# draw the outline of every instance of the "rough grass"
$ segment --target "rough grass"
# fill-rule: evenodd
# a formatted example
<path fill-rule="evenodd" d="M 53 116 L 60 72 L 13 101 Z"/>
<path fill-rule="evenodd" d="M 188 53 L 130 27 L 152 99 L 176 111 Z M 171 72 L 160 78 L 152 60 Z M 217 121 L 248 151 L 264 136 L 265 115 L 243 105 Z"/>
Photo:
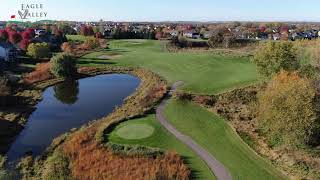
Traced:
<path fill-rule="evenodd" d="M 172 100 L 167 106 L 165 110 L 165 114 L 169 121 L 179 130 L 183 133 L 193 138 L 199 144 L 210 152 L 221 162 L 225 165 L 227 169 L 231 172 L 233 179 L 244 179 L 248 180 L 263 179 L 285 179 L 273 166 L 259 157 L 245 144 L 231 127 L 226 122 L 226 121 L 204 109 L 191 103 Z"/>
<path fill-rule="evenodd" d="M 257 75 L 255 66 L 250 62 L 248 57 L 244 57 L 227 55 L 219 55 L 208 52 L 192 52 L 170 53 L 165 50 L 163 42 L 146 40 L 134 45 L 130 44 L 127 40 L 110 41 L 110 49 L 105 52 L 116 52 L 122 55 L 115 60 L 109 60 L 105 61 L 99 60 L 98 63 L 93 54 L 89 55 L 84 59 L 79 59 L 80 66 L 92 66 L 115 65 L 141 67 L 149 69 L 163 77 L 171 83 L 181 80 L 185 82 L 183 89 L 191 92 L 205 94 L 214 94 L 223 91 L 250 84 L 257 81 Z"/>
<path fill-rule="evenodd" d="M 192 179 L 215 179 L 214 175 L 211 172 L 207 166 L 195 153 L 182 143 L 173 136 L 157 122 L 155 115 L 150 115 L 146 117 L 138 119 L 130 120 L 122 123 L 117 126 L 114 131 L 110 134 L 109 138 L 110 142 L 122 144 L 134 145 L 138 144 L 139 145 L 151 147 L 158 148 L 165 150 L 174 151 L 181 155 L 184 159 L 184 160 L 188 165 L 191 169 L 192 173 Z M 147 124 L 154 127 L 155 131 L 153 135 L 147 138 L 139 140 L 131 140 L 120 138 L 122 137 L 117 136 L 116 131 L 120 128 L 124 126 L 130 125 L 133 124 Z"/>
<path fill-rule="evenodd" d="M 93 139 L 97 129 L 97 127 L 93 126 L 73 135 L 63 146 L 64 153 L 71 159 L 72 165 L 71 171 L 74 179 L 107 179 L 105 178 L 113 179 L 157 179 L 160 177 L 167 179 L 187 179 L 190 175 L 190 171 L 184 164 L 182 159 L 176 154 L 168 153 L 161 157 L 152 158 L 148 157 L 130 156 L 123 156 L 114 154 L 98 142 Z"/>

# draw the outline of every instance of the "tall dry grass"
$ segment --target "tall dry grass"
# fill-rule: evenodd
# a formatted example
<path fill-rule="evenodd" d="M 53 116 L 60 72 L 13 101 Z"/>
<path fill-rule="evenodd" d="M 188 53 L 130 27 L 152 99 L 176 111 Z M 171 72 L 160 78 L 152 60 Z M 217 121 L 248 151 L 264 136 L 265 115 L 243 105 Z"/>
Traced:
<path fill-rule="evenodd" d="M 23 80 L 26 84 L 31 84 L 42 81 L 46 80 L 51 78 L 52 76 L 50 72 L 51 65 L 50 62 L 46 62 L 48 63 L 41 63 L 37 64 L 35 71 L 32 72 L 26 75 Z"/>
<path fill-rule="evenodd" d="M 89 128 L 76 133 L 63 145 L 63 151 L 69 158 L 72 164 L 71 171 L 73 178 L 81 180 L 102 179 L 129 179 L 147 179 L 145 180 L 154 179 L 189 179 L 190 175 L 190 171 L 181 158 L 176 154 L 171 152 L 159 157 L 153 158 L 140 156 L 132 156 L 128 157 L 114 154 L 95 140 L 94 136 L 98 126 L 93 126 Z"/>

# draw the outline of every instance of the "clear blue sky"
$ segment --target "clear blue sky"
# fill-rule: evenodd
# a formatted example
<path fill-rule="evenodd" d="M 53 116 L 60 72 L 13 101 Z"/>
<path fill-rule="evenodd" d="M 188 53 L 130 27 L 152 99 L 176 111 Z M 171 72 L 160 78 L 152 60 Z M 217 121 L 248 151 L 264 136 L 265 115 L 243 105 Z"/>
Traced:
<path fill-rule="evenodd" d="M 156 0 L 68 0 L 1 0 L 0 13 L 0 20 L 9 20 L 11 15 L 18 15 L 17 11 L 21 9 L 21 3 L 44 3 L 44 11 L 48 11 L 48 16 L 46 19 L 89 21 L 103 19 L 103 20 L 120 21 L 208 21 L 232 21 L 236 20 L 243 21 L 320 21 L 320 0 L 303 1 L 285 0 L 269 0 L 265 1 L 255 0 Z M 42 18 L 34 18 L 31 20 L 38 20 Z"/>

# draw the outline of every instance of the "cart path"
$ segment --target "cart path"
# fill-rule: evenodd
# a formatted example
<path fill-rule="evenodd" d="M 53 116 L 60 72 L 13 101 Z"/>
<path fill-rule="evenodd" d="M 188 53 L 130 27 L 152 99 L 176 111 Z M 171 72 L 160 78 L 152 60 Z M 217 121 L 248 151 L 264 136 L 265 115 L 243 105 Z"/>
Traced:
<path fill-rule="evenodd" d="M 164 113 L 164 108 L 168 101 L 171 97 L 173 93 L 177 88 L 183 84 L 183 83 L 184 82 L 181 81 L 174 83 L 169 93 L 165 99 L 164 99 L 158 107 L 156 111 L 156 115 L 157 119 L 162 125 L 164 127 L 178 139 L 194 151 L 199 157 L 203 159 L 214 174 L 218 180 L 232 180 L 232 177 L 230 173 L 219 161 L 203 148 L 197 144 L 194 140 L 178 131 L 173 125 L 169 123 L 169 121 L 165 118 Z"/>

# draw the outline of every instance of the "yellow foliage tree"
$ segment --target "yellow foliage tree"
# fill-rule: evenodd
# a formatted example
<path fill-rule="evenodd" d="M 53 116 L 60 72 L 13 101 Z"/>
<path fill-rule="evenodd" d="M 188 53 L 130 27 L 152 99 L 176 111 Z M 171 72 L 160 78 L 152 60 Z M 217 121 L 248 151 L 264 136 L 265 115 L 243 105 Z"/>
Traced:
<path fill-rule="evenodd" d="M 273 145 L 280 144 L 284 144 L 292 147 L 296 147 L 310 142 L 315 132 L 319 126 L 319 119 L 318 119 L 314 103 L 316 93 L 315 89 L 310 81 L 299 76 L 297 72 L 290 73 L 285 71 L 282 71 L 274 77 L 269 83 L 265 91 L 259 95 L 259 121 L 260 125 L 265 131 L 268 138 Z"/>

